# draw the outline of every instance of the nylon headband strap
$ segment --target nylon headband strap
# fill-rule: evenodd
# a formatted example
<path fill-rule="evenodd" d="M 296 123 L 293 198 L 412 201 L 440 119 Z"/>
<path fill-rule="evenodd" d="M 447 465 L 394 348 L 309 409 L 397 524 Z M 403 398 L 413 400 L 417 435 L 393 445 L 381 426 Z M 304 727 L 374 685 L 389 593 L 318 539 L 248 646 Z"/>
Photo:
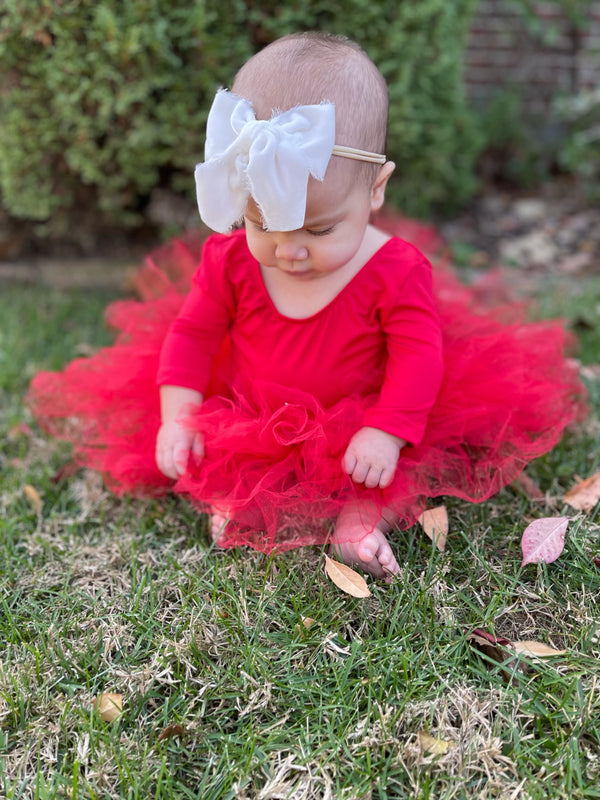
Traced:
<path fill-rule="evenodd" d="M 332 155 L 348 158 L 355 160 L 363 161 L 382 165 L 386 163 L 386 156 L 382 154 L 378 154 L 358 149 L 358 148 L 334 145 L 332 151 Z"/>

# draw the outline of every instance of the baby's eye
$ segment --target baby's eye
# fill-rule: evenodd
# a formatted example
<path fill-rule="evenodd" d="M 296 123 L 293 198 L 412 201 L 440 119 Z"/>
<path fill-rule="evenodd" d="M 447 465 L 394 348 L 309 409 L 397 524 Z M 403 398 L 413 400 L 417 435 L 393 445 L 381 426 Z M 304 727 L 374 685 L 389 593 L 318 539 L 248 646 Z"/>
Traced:
<path fill-rule="evenodd" d="M 335 226 L 333 225 L 327 228 L 317 230 L 307 229 L 307 233 L 308 233 L 314 236 L 321 236 L 326 235 L 334 230 Z"/>

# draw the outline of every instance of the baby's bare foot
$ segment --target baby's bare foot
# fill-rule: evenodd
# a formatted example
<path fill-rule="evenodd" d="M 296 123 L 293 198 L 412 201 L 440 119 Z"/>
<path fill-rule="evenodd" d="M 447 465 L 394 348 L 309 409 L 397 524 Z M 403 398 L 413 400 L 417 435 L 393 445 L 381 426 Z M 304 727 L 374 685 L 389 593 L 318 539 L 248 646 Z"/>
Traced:
<path fill-rule="evenodd" d="M 213 542 L 218 546 L 220 537 L 222 536 L 229 520 L 226 514 L 215 509 L 210 516 L 209 527 L 211 537 Z"/>
<path fill-rule="evenodd" d="M 332 539 L 330 551 L 332 555 L 337 557 L 350 566 L 357 566 L 377 578 L 384 578 L 389 582 L 395 574 L 399 573 L 400 567 L 387 540 L 385 531 L 389 530 L 390 526 L 385 520 L 381 519 L 369 530 L 365 527 L 368 523 L 363 512 L 355 507 L 346 509 L 340 513 Z"/>

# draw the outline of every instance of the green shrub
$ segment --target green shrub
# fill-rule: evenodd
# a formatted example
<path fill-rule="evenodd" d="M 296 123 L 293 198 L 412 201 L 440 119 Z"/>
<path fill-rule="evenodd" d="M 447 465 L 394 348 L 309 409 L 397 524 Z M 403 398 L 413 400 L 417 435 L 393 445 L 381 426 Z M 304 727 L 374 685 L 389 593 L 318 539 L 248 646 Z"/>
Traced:
<path fill-rule="evenodd" d="M 591 202 L 597 203 L 600 199 L 600 89 L 588 89 L 568 97 L 557 97 L 554 104 L 554 110 L 557 117 L 567 129 L 557 155 L 559 166 L 566 171 L 578 176 L 587 192 Z"/>
<path fill-rule="evenodd" d="M 538 186 L 552 174 L 565 173 L 577 177 L 592 202 L 597 202 L 600 197 L 600 89 L 555 89 L 546 107 L 531 109 L 530 96 L 531 88 L 508 80 L 487 102 L 479 104 L 477 111 L 484 144 L 481 170 L 489 177 L 528 189 Z M 595 0 L 555 0 L 551 3 L 540 3 L 535 0 L 507 0 L 508 5 L 518 13 L 534 47 L 554 48 L 566 26 L 575 40 L 588 30 L 590 9 Z M 547 17 L 548 10 L 559 13 L 551 22 Z M 594 56 L 600 59 L 600 52 L 596 50 Z"/>
<path fill-rule="evenodd" d="M 392 104 L 388 154 L 399 166 L 391 189 L 392 199 L 410 213 L 424 214 L 458 204 L 474 191 L 473 163 L 479 143 L 462 94 L 461 75 L 463 37 L 476 0 L 384 0 L 374 3 L 369 0 L 301 0 L 291 3 L 227 0 L 4 0 L 0 14 L 0 195 L 3 207 L 13 216 L 40 221 L 47 235 L 76 237 L 86 224 L 132 226 L 140 224 L 151 190 L 160 186 L 193 197 L 193 167 L 203 156 L 203 136 L 207 111 L 217 86 L 229 86 L 237 68 L 259 47 L 288 32 L 316 28 L 347 34 L 362 44 L 384 73 L 390 85 Z"/>

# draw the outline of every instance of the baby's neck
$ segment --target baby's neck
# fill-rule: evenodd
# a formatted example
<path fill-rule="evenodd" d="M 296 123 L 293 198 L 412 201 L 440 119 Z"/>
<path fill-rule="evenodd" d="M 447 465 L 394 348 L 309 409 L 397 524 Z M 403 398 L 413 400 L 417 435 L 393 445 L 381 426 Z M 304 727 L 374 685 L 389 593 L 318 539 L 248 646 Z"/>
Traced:
<path fill-rule="evenodd" d="M 389 235 L 369 225 L 357 257 L 336 271 L 324 274 L 309 280 L 303 280 L 277 269 L 261 266 L 261 272 L 266 290 L 279 313 L 293 319 L 305 319 L 318 313 L 332 302 L 390 237 Z"/>

